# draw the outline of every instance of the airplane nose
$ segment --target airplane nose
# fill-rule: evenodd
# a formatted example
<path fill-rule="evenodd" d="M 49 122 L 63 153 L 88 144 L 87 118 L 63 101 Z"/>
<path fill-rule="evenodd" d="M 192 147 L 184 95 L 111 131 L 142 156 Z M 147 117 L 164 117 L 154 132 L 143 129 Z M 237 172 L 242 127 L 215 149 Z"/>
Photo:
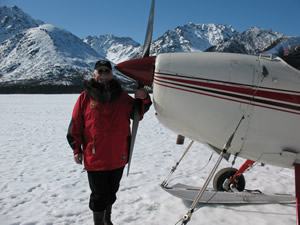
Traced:
<path fill-rule="evenodd" d="M 155 68 L 155 56 L 151 57 L 148 57 L 136 59 L 131 60 L 120 63 L 115 66 L 116 69 L 125 75 L 133 79 L 146 85 L 151 87 L 152 86 L 154 70 Z"/>

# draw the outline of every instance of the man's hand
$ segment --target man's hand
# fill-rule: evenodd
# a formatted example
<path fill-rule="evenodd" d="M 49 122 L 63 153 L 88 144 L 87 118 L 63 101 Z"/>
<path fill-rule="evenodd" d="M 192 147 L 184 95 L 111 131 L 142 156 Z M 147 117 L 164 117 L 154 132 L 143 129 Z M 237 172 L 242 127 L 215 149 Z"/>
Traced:
<path fill-rule="evenodd" d="M 147 98 L 147 93 L 146 89 L 142 88 L 141 89 L 137 89 L 135 93 L 135 98 L 138 99 L 142 99 L 143 100 Z"/>
<path fill-rule="evenodd" d="M 82 164 L 82 158 L 83 160 L 82 153 L 77 153 L 74 155 L 74 159 L 77 164 Z"/>

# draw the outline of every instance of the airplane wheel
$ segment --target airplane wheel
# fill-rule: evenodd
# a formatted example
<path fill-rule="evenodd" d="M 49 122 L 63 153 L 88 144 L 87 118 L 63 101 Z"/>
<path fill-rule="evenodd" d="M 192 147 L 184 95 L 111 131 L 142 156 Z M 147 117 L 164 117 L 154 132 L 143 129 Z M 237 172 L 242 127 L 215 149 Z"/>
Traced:
<path fill-rule="evenodd" d="M 215 176 L 213 182 L 213 186 L 214 190 L 219 191 L 225 191 L 224 187 L 223 189 L 223 184 L 227 178 L 230 179 L 237 171 L 237 169 L 235 168 L 222 168 Z M 236 178 L 236 181 L 234 187 L 239 191 L 243 191 L 245 187 L 245 179 L 243 175 L 243 174 Z"/>

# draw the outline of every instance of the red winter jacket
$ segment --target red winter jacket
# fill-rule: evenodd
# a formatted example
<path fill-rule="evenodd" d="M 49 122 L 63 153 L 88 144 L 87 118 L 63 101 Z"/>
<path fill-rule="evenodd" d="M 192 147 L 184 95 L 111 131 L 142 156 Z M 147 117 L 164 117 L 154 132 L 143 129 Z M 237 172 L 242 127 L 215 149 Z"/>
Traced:
<path fill-rule="evenodd" d="M 85 169 L 88 171 L 111 170 L 120 168 L 126 165 L 128 158 L 129 140 L 130 142 L 130 120 L 133 116 L 133 109 L 134 99 L 125 92 L 123 90 L 120 96 L 109 103 L 101 104 L 97 101 L 89 97 L 86 92 L 82 92 L 76 103 L 73 111 L 72 118 L 69 128 L 67 138 L 74 153 L 83 152 Z M 151 104 L 151 100 L 148 94 L 148 96 L 143 102 L 141 117 L 142 120 L 145 109 L 147 110 Z"/>

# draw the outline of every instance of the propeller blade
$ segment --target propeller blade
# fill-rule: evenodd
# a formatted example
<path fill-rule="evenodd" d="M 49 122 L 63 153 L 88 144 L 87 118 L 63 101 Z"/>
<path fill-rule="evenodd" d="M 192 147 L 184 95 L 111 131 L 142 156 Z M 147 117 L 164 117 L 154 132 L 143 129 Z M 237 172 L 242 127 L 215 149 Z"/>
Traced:
<path fill-rule="evenodd" d="M 142 58 L 127 61 L 127 62 L 120 63 L 115 66 L 116 69 L 127 76 L 137 81 L 138 81 L 138 88 L 142 88 L 145 84 L 149 86 L 152 86 L 154 67 L 155 57 L 149 57 L 150 49 L 152 39 L 154 16 L 154 10 L 155 0 L 152 0 L 151 8 L 148 23 L 145 39 L 143 52 L 142 54 Z M 127 177 L 129 174 L 130 166 L 134 148 L 135 140 L 138 128 L 141 111 L 142 101 L 136 98 L 134 106 L 134 115 L 132 128 L 131 135 L 131 141 L 130 148 L 128 154 L 129 155 L 128 162 Z"/>
<path fill-rule="evenodd" d="M 151 8 L 149 17 L 148 22 L 148 24 L 145 39 L 144 43 L 144 47 L 142 55 L 142 58 L 149 57 L 151 41 L 152 41 L 153 28 L 154 20 L 154 14 L 155 0 L 152 0 Z"/>
<path fill-rule="evenodd" d="M 144 83 L 145 84 L 152 87 L 153 75 L 155 61 L 155 57 L 149 57 L 151 43 L 153 30 L 154 16 L 155 0 L 152 0 L 151 8 L 149 17 L 148 22 L 144 45 L 142 56 L 142 58 L 135 59 L 120 63 L 115 66 L 116 69 L 127 76 L 137 81 L 138 81 L 139 87 L 143 87 Z"/>
<path fill-rule="evenodd" d="M 139 124 L 140 117 L 141 113 L 141 109 L 142 101 L 140 100 L 136 100 L 134 106 L 134 115 L 131 134 L 131 139 L 130 146 L 128 154 L 128 159 L 127 176 L 129 175 L 129 174 L 131 162 L 136 137 Z"/>

